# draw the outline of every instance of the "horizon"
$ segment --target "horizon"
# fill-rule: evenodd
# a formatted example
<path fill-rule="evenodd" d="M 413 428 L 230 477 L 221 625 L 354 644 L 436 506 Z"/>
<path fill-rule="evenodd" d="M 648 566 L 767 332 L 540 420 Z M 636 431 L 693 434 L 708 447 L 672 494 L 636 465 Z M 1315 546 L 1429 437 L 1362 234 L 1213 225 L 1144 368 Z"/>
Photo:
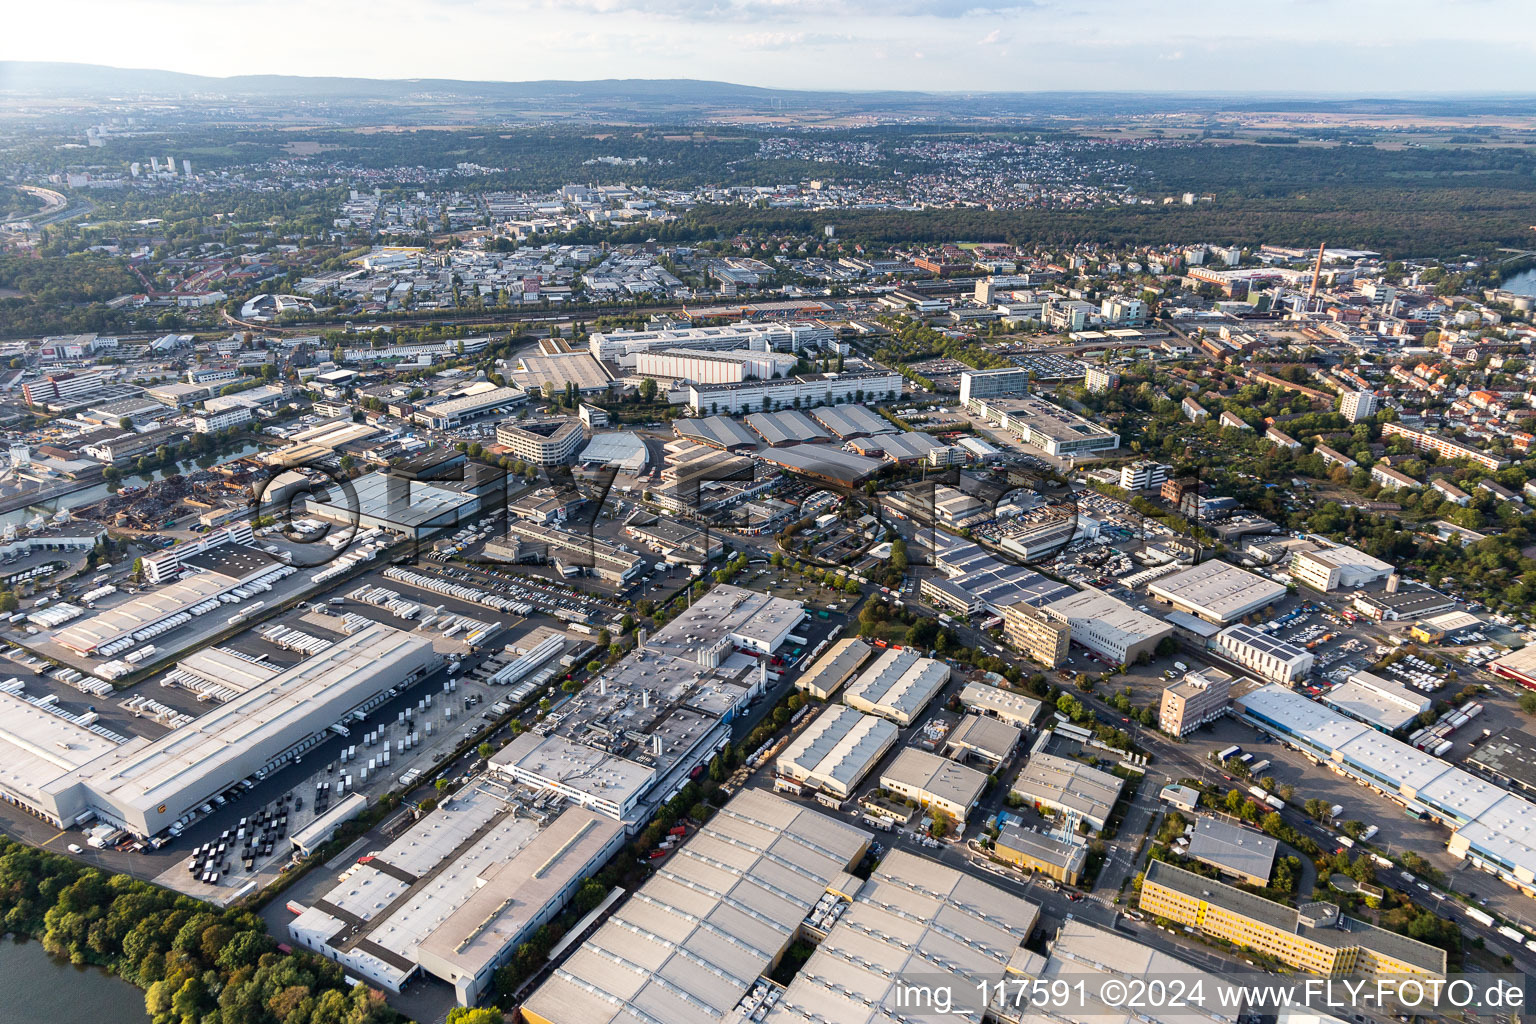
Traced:
<path fill-rule="evenodd" d="M 689 80 L 793 91 L 967 93 L 1135 93 L 1229 95 L 1235 82 L 1264 81 L 1266 96 L 1402 96 L 1525 95 L 1536 90 L 1529 66 L 1536 34 L 1536 10 L 1515 0 L 1473 0 L 1455 5 L 1469 16 L 1446 19 L 1441 5 L 1366 1 L 1341 10 L 1304 0 L 1286 4 L 1282 15 L 1235 24 L 1229 7 L 1211 1 L 1156 11 L 1114 0 L 1067 6 L 1052 0 L 906 0 L 881 6 L 865 0 L 683 0 L 426 0 L 422 3 L 304 5 L 280 0 L 263 8 L 264 23 L 284 27 L 281 50 L 240 42 L 253 33 L 243 5 L 209 6 L 174 0 L 125 5 L 82 0 L 68 33 L 59 33 L 50 12 L 31 7 L 13 13 L 8 42 L 0 43 L 0 59 L 131 68 L 125 54 L 164 53 L 150 70 L 224 78 L 252 75 L 376 79 L 381 63 L 392 69 L 383 81 L 442 80 L 513 83 L 550 81 Z M 1393 81 L 1435 81 L 1433 91 L 1393 92 Z M 1475 46 L 1479 60 L 1454 59 Z M 1379 38 L 1385 24 L 1395 33 L 1390 42 Z"/>

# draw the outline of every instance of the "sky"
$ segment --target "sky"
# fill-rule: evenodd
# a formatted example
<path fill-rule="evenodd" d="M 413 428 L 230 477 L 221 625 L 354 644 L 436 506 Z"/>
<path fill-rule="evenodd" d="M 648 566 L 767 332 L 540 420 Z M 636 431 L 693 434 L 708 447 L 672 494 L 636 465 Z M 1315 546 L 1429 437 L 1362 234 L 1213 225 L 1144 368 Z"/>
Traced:
<path fill-rule="evenodd" d="M 1536 4 L 1529 0 L 1171 0 L 450 0 L 73 0 L 62 9 L 24 3 L 7 12 L 0 59 L 84 62 L 219 76 L 253 73 L 516 81 L 545 79 L 690 78 L 778 88 L 947 91 L 1160 91 L 1316 93 L 1380 96 L 1460 92 L 1536 92 Z"/>

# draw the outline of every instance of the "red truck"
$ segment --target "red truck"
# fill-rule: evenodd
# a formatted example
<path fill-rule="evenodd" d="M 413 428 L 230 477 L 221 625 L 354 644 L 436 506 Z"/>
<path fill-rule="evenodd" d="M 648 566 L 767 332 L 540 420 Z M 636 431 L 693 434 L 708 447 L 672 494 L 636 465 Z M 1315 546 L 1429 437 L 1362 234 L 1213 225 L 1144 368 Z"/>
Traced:
<path fill-rule="evenodd" d="M 687 832 L 686 826 L 678 825 L 669 830 L 668 834 L 672 836 L 685 836 Z"/>

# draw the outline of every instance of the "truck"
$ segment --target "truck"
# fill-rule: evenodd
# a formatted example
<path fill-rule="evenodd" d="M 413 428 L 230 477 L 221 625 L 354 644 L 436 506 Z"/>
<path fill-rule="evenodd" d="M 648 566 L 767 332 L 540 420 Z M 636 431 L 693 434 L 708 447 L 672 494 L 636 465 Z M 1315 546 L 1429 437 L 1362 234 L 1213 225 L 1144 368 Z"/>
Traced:
<path fill-rule="evenodd" d="M 1521 945 L 1525 943 L 1526 939 L 1526 935 L 1520 930 L 1510 926 L 1506 925 L 1497 927 L 1498 934 Z"/>
<path fill-rule="evenodd" d="M 1330 807 L 1329 812 L 1330 817 L 1337 817 L 1343 813 L 1344 809 L 1342 805 L 1335 804 Z"/>
<path fill-rule="evenodd" d="M 1468 918 L 1486 927 L 1492 927 L 1494 924 L 1494 919 L 1491 915 L 1484 911 L 1475 907 L 1467 907 L 1466 914 Z"/>
<path fill-rule="evenodd" d="M 1275 810 L 1279 811 L 1284 809 L 1285 803 L 1284 799 L 1277 795 L 1273 794 L 1269 794 L 1264 799 L 1267 804 Z"/>
<path fill-rule="evenodd" d="M 1256 785 L 1250 786 L 1248 792 L 1256 799 L 1262 801 L 1267 801 L 1269 793 L 1261 787 Z"/>
<path fill-rule="evenodd" d="M 1250 774 L 1257 775 L 1271 767 L 1271 761 L 1266 759 L 1249 765 Z"/>
<path fill-rule="evenodd" d="M 1242 748 L 1237 745 L 1232 745 L 1218 752 L 1216 758 L 1219 762 L 1223 762 L 1232 757 L 1236 756 L 1242 752 Z"/>

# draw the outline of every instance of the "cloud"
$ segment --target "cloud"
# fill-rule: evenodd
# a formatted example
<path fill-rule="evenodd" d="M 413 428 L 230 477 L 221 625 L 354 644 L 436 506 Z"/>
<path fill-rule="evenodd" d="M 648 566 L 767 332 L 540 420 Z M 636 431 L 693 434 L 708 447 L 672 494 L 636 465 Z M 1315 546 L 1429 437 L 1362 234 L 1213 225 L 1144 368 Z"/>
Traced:
<path fill-rule="evenodd" d="M 797 31 L 765 31 L 733 34 L 728 37 L 730 43 L 745 50 L 762 51 L 811 48 L 855 42 L 855 37 L 844 34 Z"/>
<path fill-rule="evenodd" d="M 978 45 L 990 45 L 998 43 L 1001 38 L 1001 30 L 994 28 L 978 41 Z"/>
<path fill-rule="evenodd" d="M 742 21 L 791 20 L 807 18 L 926 18 L 953 19 L 976 15 L 992 15 L 1036 9 L 1042 6 L 1041 0 L 883 0 L 538 0 L 547 9 L 567 12 L 575 10 L 599 13 L 638 12 L 688 21 Z"/>

